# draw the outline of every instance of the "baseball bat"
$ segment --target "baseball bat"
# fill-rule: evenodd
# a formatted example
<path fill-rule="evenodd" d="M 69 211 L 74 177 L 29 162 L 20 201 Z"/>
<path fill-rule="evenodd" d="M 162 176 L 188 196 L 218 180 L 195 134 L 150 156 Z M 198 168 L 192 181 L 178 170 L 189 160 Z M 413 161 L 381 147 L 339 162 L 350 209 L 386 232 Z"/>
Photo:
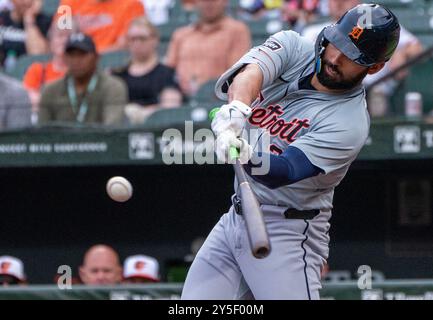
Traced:
<path fill-rule="evenodd" d="M 255 258 L 262 259 L 268 256 L 271 251 L 271 247 L 268 234 L 264 220 L 262 211 L 255 195 L 247 179 L 246 174 L 239 160 L 239 153 L 236 147 L 230 147 L 230 156 L 232 160 L 236 159 L 233 165 L 234 171 L 239 184 L 238 191 L 240 193 L 242 212 L 246 225 L 249 242 L 251 247 L 252 253 Z M 219 108 L 215 108 L 210 113 L 210 119 L 213 119 Z"/>

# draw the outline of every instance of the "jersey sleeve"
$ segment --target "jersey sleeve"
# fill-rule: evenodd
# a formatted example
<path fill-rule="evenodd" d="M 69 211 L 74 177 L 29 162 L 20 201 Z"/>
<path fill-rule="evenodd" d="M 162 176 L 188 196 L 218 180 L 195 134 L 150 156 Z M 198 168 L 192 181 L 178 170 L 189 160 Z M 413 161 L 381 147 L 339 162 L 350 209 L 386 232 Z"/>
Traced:
<path fill-rule="evenodd" d="M 216 84 L 215 92 L 218 97 L 223 100 L 227 99 L 228 88 L 237 72 L 245 65 L 254 63 L 259 66 L 263 74 L 263 82 L 262 89 L 267 87 L 283 74 L 286 70 L 291 68 L 301 57 L 301 53 L 302 41 L 300 36 L 296 32 L 290 31 L 281 31 L 268 38 L 263 44 L 253 48 L 239 60 L 219 78 Z"/>
<path fill-rule="evenodd" d="M 354 122 L 354 120 L 340 121 L 324 121 L 313 127 L 311 131 L 295 140 L 290 146 L 300 149 L 310 161 L 312 164 L 320 169 L 326 174 L 328 174 L 348 166 L 353 162 L 364 145 L 368 137 L 369 127 L 369 120 L 367 115 L 365 121 Z"/>

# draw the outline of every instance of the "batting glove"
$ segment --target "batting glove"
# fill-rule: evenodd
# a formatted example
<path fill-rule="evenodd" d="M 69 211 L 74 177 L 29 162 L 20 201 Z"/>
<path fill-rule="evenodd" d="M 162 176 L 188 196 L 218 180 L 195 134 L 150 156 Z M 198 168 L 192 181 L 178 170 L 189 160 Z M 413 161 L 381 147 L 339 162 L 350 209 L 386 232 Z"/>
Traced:
<path fill-rule="evenodd" d="M 215 152 L 217 156 L 218 160 L 224 163 L 235 163 L 236 159 L 232 159 L 230 156 L 230 147 L 236 147 L 239 152 L 239 160 L 242 164 L 246 164 L 251 158 L 253 151 L 252 147 L 248 143 L 245 139 L 237 137 L 233 130 L 226 130 L 218 135 L 215 144 Z"/>
<path fill-rule="evenodd" d="M 244 128 L 246 119 L 251 113 L 251 108 L 244 103 L 238 100 L 233 100 L 231 103 L 223 105 L 215 115 L 211 125 L 212 129 L 216 136 L 218 136 L 223 132 L 230 130 L 234 132 L 236 137 L 240 136 L 243 128 Z"/>

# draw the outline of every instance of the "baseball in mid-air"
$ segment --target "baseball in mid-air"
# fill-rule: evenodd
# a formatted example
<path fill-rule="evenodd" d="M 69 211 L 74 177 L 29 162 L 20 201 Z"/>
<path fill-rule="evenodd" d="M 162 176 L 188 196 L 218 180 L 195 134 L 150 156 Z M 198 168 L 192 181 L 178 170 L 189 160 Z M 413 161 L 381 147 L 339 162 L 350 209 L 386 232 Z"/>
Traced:
<path fill-rule="evenodd" d="M 109 179 L 106 186 L 106 190 L 111 199 L 118 202 L 125 202 L 129 200 L 132 196 L 133 192 L 133 188 L 131 184 L 128 180 L 123 177 L 117 176 L 116 176 Z"/>

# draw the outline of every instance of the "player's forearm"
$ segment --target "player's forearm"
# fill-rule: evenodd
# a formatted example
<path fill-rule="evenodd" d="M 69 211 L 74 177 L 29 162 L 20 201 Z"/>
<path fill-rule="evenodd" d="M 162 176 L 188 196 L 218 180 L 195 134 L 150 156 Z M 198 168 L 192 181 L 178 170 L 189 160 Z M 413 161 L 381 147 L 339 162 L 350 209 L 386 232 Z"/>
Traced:
<path fill-rule="evenodd" d="M 248 64 L 235 76 L 231 85 L 230 86 L 228 94 L 229 96 L 229 102 L 234 100 L 238 100 L 248 105 L 250 105 L 258 96 L 262 87 L 263 79 L 263 75 L 260 67 L 254 64 Z"/>
<path fill-rule="evenodd" d="M 284 153 L 279 156 L 271 154 L 264 155 L 262 154 L 255 154 L 261 158 L 262 160 L 264 156 L 269 156 L 269 171 L 263 175 L 252 175 L 252 167 L 261 166 L 250 162 L 244 166 L 245 170 L 253 179 L 269 188 L 273 189 L 298 182 L 299 181 L 318 175 L 321 171 L 321 170 L 313 165 L 308 159 L 302 151 L 294 147 L 288 147 Z"/>

